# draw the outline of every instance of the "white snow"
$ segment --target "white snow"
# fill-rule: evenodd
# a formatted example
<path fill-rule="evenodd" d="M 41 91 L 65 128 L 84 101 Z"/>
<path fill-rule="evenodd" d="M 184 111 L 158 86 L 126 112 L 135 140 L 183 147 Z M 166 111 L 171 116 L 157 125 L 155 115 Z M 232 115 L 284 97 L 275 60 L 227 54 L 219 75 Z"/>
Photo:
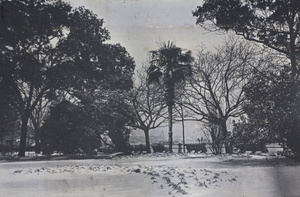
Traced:
<path fill-rule="evenodd" d="M 291 166 L 285 164 L 271 165 L 271 159 L 264 156 L 226 156 L 220 157 L 210 156 L 208 157 L 200 154 L 176 155 L 157 154 L 151 155 L 124 157 L 110 159 L 88 160 L 35 161 L 13 162 L 4 162 L 0 163 L 0 196 L 19 197 L 19 196 L 26 197 L 40 196 L 49 197 L 59 196 L 72 197 L 92 196 L 115 197 L 165 196 L 222 197 L 254 197 L 258 196 L 269 197 L 300 197 L 300 165 L 296 164 Z"/>

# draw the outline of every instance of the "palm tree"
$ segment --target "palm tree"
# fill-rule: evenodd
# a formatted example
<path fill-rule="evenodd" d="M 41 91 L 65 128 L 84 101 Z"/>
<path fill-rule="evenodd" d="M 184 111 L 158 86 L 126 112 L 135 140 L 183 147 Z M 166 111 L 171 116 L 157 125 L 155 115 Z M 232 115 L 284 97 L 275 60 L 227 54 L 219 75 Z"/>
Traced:
<path fill-rule="evenodd" d="M 173 136 L 172 128 L 173 124 L 173 109 L 175 102 L 175 92 L 176 84 L 184 82 L 186 78 L 192 75 L 192 63 L 194 59 L 191 55 L 191 51 L 187 51 L 183 52 L 183 50 L 175 45 L 173 42 L 168 41 L 167 43 L 163 42 L 161 46 L 158 50 L 150 51 L 150 65 L 148 71 L 148 83 L 162 82 L 165 88 L 165 101 L 167 105 L 168 109 L 168 123 L 169 129 L 168 133 L 169 137 L 169 151 L 172 152 Z M 177 87 L 183 87 L 182 85 Z"/>

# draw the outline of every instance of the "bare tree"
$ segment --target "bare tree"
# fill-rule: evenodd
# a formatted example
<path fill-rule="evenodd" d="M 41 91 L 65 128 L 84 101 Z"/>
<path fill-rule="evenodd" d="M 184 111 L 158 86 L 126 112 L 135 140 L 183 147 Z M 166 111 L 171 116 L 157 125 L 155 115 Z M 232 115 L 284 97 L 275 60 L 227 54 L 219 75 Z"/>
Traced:
<path fill-rule="evenodd" d="M 135 120 L 132 126 L 136 128 L 140 129 L 144 131 L 146 144 L 147 152 L 150 153 L 150 140 L 149 131 L 158 127 L 162 125 L 166 121 L 167 115 L 166 105 L 164 101 L 164 94 L 163 87 L 157 83 L 147 83 L 147 69 L 144 65 L 137 74 L 136 86 L 133 91 L 132 98 L 132 103 L 134 108 Z"/>
<path fill-rule="evenodd" d="M 242 106 L 244 99 L 244 94 L 243 87 L 247 82 L 253 70 L 251 65 L 256 61 L 259 65 L 259 61 L 255 59 L 255 48 L 248 44 L 232 37 L 230 37 L 225 41 L 225 45 L 217 49 L 216 53 L 206 52 L 203 50 L 198 53 L 198 63 L 194 69 L 193 78 L 190 80 L 189 87 L 186 92 L 185 107 L 192 111 L 197 116 L 196 120 L 212 124 L 215 126 L 220 127 L 222 136 L 222 142 L 226 142 L 228 132 L 227 127 L 227 120 L 232 117 L 238 117 L 243 113 Z M 229 147 L 227 147 L 225 151 L 229 152 Z"/>

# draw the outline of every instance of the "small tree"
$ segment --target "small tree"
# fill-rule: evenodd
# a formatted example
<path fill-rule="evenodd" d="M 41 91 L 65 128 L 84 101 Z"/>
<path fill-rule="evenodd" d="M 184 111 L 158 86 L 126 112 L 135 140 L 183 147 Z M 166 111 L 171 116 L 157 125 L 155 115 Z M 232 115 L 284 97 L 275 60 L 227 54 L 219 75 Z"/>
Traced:
<path fill-rule="evenodd" d="M 289 67 L 287 67 L 279 73 L 267 71 L 258 73 L 249 83 L 245 88 L 246 96 L 247 100 L 246 100 L 244 108 L 249 118 L 249 121 L 255 124 L 256 128 L 265 131 L 268 140 L 274 142 L 286 143 L 288 147 L 292 149 L 295 152 L 300 152 L 300 148 L 299 144 L 300 138 L 299 129 L 300 111 L 298 107 L 300 104 L 300 99 L 299 95 L 300 85 L 299 81 L 295 81 L 291 75 Z"/>
<path fill-rule="evenodd" d="M 85 120 L 80 117 L 83 117 L 82 110 L 81 112 L 80 107 L 73 104 L 68 101 L 63 101 L 50 109 L 50 113 L 44 124 L 41 129 L 41 134 L 42 150 L 44 154 L 49 154 L 55 151 L 63 152 L 65 154 L 73 154 L 79 151 L 81 147 L 80 144 L 81 140 L 85 134 L 80 123 Z"/>
<path fill-rule="evenodd" d="M 129 146 L 129 139 L 131 130 L 130 126 L 133 121 L 134 117 L 131 104 L 129 101 L 129 96 L 127 92 L 115 91 L 107 95 L 107 100 L 102 104 L 104 104 L 103 108 L 98 107 L 98 110 L 101 110 L 102 118 L 100 119 L 101 123 L 100 124 L 104 125 L 105 130 L 112 141 L 116 151 L 124 152 L 128 152 L 130 147 Z"/>
<path fill-rule="evenodd" d="M 92 93 L 89 92 L 88 94 L 83 96 L 81 103 L 87 117 L 83 125 L 88 130 L 91 135 L 96 136 L 100 138 L 104 134 L 110 138 L 112 142 L 112 146 L 116 151 L 123 152 L 128 152 L 129 148 L 129 136 L 131 131 L 130 126 L 134 120 L 134 116 L 130 99 L 129 93 L 125 90 L 115 90 L 99 89 Z"/>
<path fill-rule="evenodd" d="M 254 153 L 256 151 L 266 151 L 266 150 L 265 146 L 267 142 L 271 142 L 267 130 L 263 128 L 260 128 L 256 125 L 250 122 L 245 118 L 247 117 L 241 116 L 241 121 L 233 123 L 233 128 L 231 136 L 230 135 L 229 140 L 233 147 L 238 148 L 240 152 L 244 152 L 247 150 L 251 151 L 250 150 Z"/>
<path fill-rule="evenodd" d="M 146 148 L 148 153 L 150 153 L 150 140 L 149 131 L 158 127 L 165 122 L 166 118 L 166 106 L 163 97 L 164 97 L 163 86 L 158 83 L 154 84 L 147 83 L 147 67 L 143 67 L 137 74 L 136 86 L 133 91 L 131 100 L 134 109 L 135 119 L 132 126 L 139 129 L 143 130 L 145 135 Z"/>

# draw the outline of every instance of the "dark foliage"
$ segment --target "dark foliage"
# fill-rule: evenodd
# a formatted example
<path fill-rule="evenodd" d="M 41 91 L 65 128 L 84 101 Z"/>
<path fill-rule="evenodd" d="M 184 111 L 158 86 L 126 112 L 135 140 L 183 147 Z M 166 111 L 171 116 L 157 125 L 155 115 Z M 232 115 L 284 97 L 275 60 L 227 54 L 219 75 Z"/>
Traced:
<path fill-rule="evenodd" d="M 86 112 L 86 121 L 83 123 L 96 135 L 103 134 L 109 136 L 112 142 L 112 146 L 116 151 L 121 152 L 128 152 L 129 146 L 130 127 L 127 125 L 132 125 L 134 115 L 132 109 L 131 103 L 129 102 L 128 93 L 126 90 L 102 90 L 104 89 L 98 91 L 93 94 L 86 95 L 82 101 L 82 103 Z"/>
<path fill-rule="evenodd" d="M 258 127 L 254 124 L 247 122 L 245 118 L 242 118 L 242 122 L 234 123 L 232 133 L 229 138 L 229 141 L 232 147 L 236 148 L 240 151 L 243 152 L 248 151 L 252 151 L 253 154 L 257 151 L 267 152 L 265 145 L 272 142 L 270 139 L 266 130 Z"/>
<path fill-rule="evenodd" d="M 155 144 L 157 145 L 152 145 L 152 146 L 154 153 L 159 152 L 160 153 L 166 151 L 166 149 L 164 145 L 162 144 Z"/>
<path fill-rule="evenodd" d="M 299 42 L 300 29 L 299 27 L 300 23 L 299 19 L 300 7 L 300 0 L 276 0 L 272 1 L 268 0 L 250 0 L 246 1 L 238 0 L 206 0 L 202 5 L 197 7 L 193 14 L 197 19 L 197 23 L 207 29 L 214 31 L 227 31 L 232 30 L 238 35 L 242 36 L 247 40 L 261 43 L 285 55 L 290 58 L 292 74 L 295 75 L 300 71 L 297 63 L 297 50 Z"/>
<path fill-rule="evenodd" d="M 0 61 L 1 94 L 5 95 L 5 99 L 18 111 L 22 123 L 21 132 L 21 140 L 19 150 L 19 156 L 25 156 L 25 151 L 28 123 L 33 111 L 37 108 L 37 104 L 42 100 L 46 102 L 56 99 L 58 92 L 62 93 L 70 98 L 80 99 L 89 92 L 93 92 L 100 87 L 104 89 L 118 89 L 129 90 L 132 86 L 132 77 L 135 65 L 133 60 L 126 51 L 127 50 L 119 45 L 104 44 L 104 42 L 110 38 L 107 30 L 103 27 L 103 21 L 90 11 L 82 7 L 72 9 L 70 5 L 61 1 L 41 0 L 34 1 L 28 0 L 17 0 L 13 1 L 5 0 L 1 2 L 0 48 L 1 52 Z"/>
<path fill-rule="evenodd" d="M 299 151 L 299 92 L 299 54 L 300 22 L 299 18 L 300 10 L 300 0 L 247 0 L 249 1 L 233 0 L 224 1 L 222 0 L 206 0 L 202 5 L 197 7 L 193 14 L 197 19 L 197 23 L 209 30 L 214 31 L 232 31 L 250 41 L 260 43 L 284 55 L 289 58 L 290 64 L 283 70 L 281 74 L 265 71 L 257 75 L 246 88 L 248 102 L 245 106 L 246 111 L 252 124 L 256 125 L 258 129 L 262 129 L 270 140 L 284 142 L 294 151 Z"/>
<path fill-rule="evenodd" d="M 255 125 L 256 129 L 262 130 L 265 138 L 269 140 L 284 143 L 291 149 L 296 152 L 300 152 L 300 112 L 299 108 L 300 104 L 300 83 L 298 80 L 294 80 L 289 73 L 290 72 L 289 67 L 279 73 L 280 74 L 267 72 L 265 73 L 258 73 L 256 77 L 245 87 L 245 91 L 247 100 L 245 104 L 244 108 L 249 118 L 250 123 Z"/>
<path fill-rule="evenodd" d="M 176 84 L 183 82 L 192 75 L 192 64 L 194 60 L 192 56 L 191 51 L 185 51 L 179 47 L 177 47 L 174 43 L 170 41 L 166 43 L 163 43 L 158 50 L 151 51 L 150 64 L 148 71 L 148 83 L 153 83 L 157 82 L 162 81 L 165 88 L 165 94 L 164 99 L 168 109 L 168 115 L 169 133 L 168 131 L 169 139 L 169 151 L 172 152 L 173 138 L 173 132 L 172 128 L 173 122 L 173 110 L 175 102 L 175 90 Z"/>
<path fill-rule="evenodd" d="M 205 153 L 207 152 L 206 145 L 205 143 L 200 143 L 198 144 L 187 144 L 185 145 L 188 153 L 192 152 L 193 151 L 198 152 Z"/>
<path fill-rule="evenodd" d="M 90 133 L 83 123 L 85 122 L 86 115 L 83 109 L 67 101 L 62 101 L 62 102 L 51 108 L 49 116 L 44 124 L 41 129 L 42 151 L 46 154 L 50 154 L 56 151 L 68 154 L 80 153 L 80 152 L 89 154 L 93 153 L 94 149 L 98 148 L 99 144 L 101 144 L 100 139 L 95 136 L 91 136 Z"/>
<path fill-rule="evenodd" d="M 19 125 L 18 123 L 19 117 L 17 111 L 2 97 L 4 96 L 0 96 L 0 152 L 5 153 L 11 151 L 15 151 L 15 147 L 16 137 L 16 129 L 17 131 Z"/>

